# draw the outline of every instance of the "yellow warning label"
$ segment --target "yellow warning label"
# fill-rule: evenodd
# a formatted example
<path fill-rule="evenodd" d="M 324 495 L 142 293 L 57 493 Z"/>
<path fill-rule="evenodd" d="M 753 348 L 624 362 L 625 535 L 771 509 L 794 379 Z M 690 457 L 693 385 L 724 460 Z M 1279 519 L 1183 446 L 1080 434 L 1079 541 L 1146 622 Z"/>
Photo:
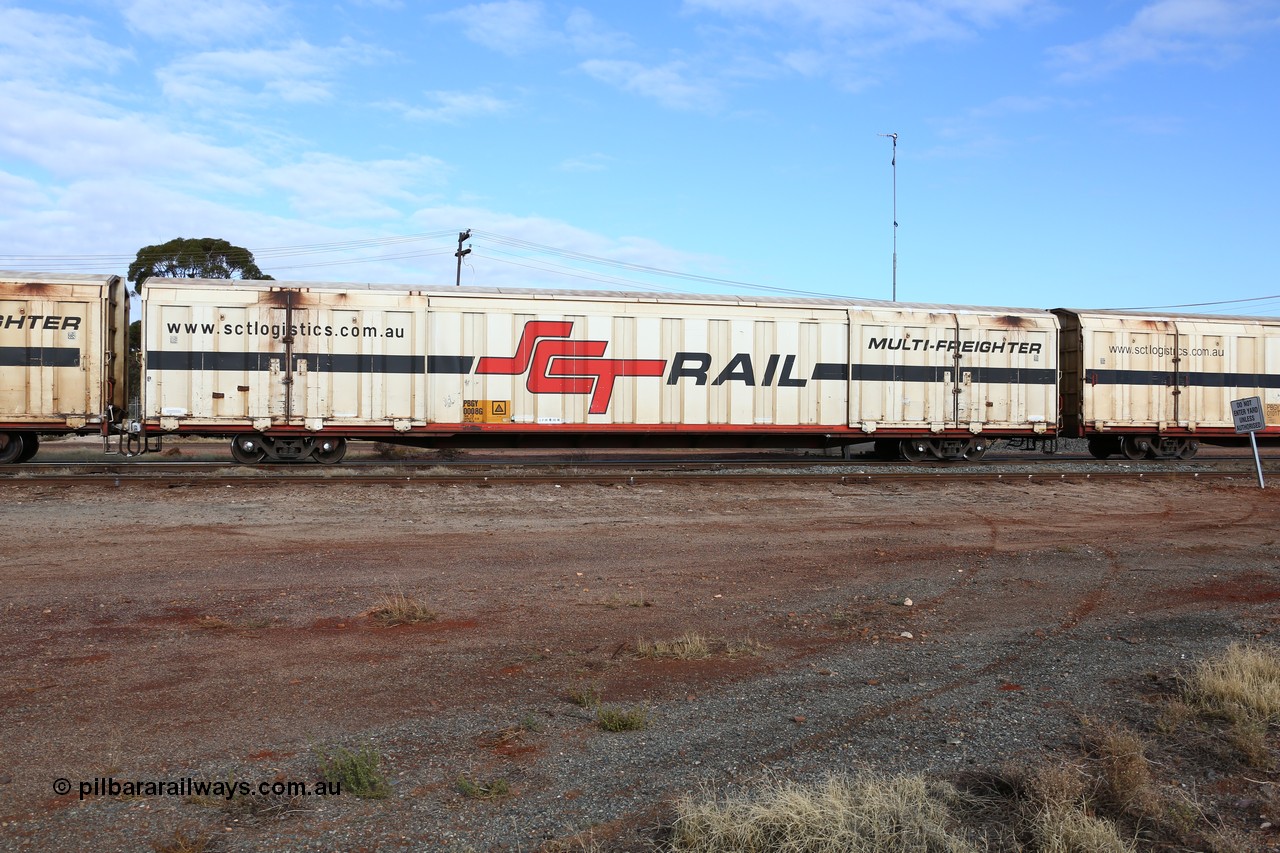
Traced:
<path fill-rule="evenodd" d="M 463 400 L 463 423 L 505 423 L 510 422 L 510 401 L 502 400 Z"/>
<path fill-rule="evenodd" d="M 1268 403 L 1264 405 L 1265 413 L 1265 420 L 1267 425 L 1280 425 L 1280 404 L 1272 403 Z"/>

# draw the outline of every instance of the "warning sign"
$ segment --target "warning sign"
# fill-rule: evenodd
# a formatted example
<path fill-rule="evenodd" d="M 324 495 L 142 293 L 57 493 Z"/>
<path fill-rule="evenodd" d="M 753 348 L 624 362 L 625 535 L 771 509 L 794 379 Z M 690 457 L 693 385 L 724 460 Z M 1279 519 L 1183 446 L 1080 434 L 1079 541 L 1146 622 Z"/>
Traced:
<path fill-rule="evenodd" d="M 1265 429 L 1266 425 L 1261 398 L 1256 396 L 1231 401 L 1231 406 L 1236 432 L 1241 433 L 1251 432 Z"/>
<path fill-rule="evenodd" d="M 463 423 L 509 423 L 511 402 L 507 400 L 463 400 Z"/>

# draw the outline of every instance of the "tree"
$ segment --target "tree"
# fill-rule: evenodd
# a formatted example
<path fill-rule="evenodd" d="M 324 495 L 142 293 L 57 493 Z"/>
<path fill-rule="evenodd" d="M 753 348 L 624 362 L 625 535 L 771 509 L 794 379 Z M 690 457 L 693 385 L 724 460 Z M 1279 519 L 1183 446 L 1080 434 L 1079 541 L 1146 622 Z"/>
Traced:
<path fill-rule="evenodd" d="M 165 243 L 147 246 L 138 250 L 136 260 L 130 265 L 127 278 L 138 287 L 149 277 L 173 277 L 272 280 L 272 276 L 264 274 L 256 264 L 253 254 L 248 250 L 220 239 L 210 238 L 176 238 Z"/>

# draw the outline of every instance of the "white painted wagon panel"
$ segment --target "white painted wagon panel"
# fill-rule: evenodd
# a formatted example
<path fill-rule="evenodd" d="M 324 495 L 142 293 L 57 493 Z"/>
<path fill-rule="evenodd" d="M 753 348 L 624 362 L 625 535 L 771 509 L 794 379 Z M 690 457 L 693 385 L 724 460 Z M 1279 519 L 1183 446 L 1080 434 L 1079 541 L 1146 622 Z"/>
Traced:
<path fill-rule="evenodd" d="M 362 292 L 355 295 L 332 289 L 282 289 L 268 282 L 211 283 L 152 279 L 143 288 L 145 372 L 144 414 L 166 428 L 221 426 L 240 430 L 267 423 L 317 429 L 331 425 L 390 427 L 396 420 L 412 420 L 421 392 L 426 300 L 408 292 Z"/>
<path fill-rule="evenodd" d="M 975 434 L 991 431 L 1049 431 L 1057 423 L 1057 319 L 1046 311 L 1011 311 L 931 310 L 912 306 L 850 310 L 849 343 L 851 356 L 849 424 L 871 434 L 880 430 L 965 430 Z"/>
<path fill-rule="evenodd" d="M 1072 381 L 1080 386 L 1083 427 L 1087 431 L 1136 430 L 1235 431 L 1230 411 L 1230 400 L 1256 395 L 1280 404 L 1280 379 L 1280 327 L 1263 319 L 1080 311 L 1070 313 L 1078 318 L 1083 346 L 1082 366 Z"/>
<path fill-rule="evenodd" d="M 0 422 L 57 432 L 100 423 L 110 408 L 124 405 L 126 335 L 123 285 L 118 277 L 7 272 L 0 272 Z"/>

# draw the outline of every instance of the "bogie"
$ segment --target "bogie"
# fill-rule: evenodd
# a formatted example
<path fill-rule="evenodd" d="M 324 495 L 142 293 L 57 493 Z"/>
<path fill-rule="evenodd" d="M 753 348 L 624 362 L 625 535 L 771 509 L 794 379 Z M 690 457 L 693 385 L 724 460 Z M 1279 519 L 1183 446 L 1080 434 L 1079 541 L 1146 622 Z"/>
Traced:
<path fill-rule="evenodd" d="M 252 433 L 236 435 L 231 442 L 231 453 L 236 462 L 243 464 L 254 464 L 265 461 L 280 462 L 300 462 L 312 459 L 322 464 L 336 464 L 344 458 L 347 448 L 346 438 L 326 436 L 322 438 L 306 437 L 275 437 Z"/>

